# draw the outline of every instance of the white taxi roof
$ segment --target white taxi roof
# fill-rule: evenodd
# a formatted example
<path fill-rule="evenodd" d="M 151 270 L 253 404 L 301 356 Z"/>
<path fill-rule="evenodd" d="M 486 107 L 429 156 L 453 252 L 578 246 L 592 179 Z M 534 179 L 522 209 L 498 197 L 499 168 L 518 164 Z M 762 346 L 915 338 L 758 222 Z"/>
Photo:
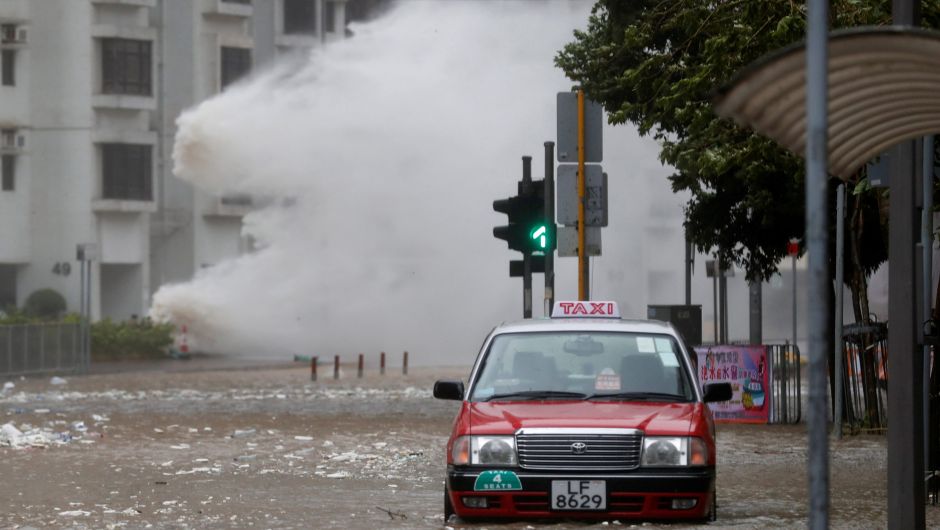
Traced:
<path fill-rule="evenodd" d="M 541 318 L 539 319 L 529 319 L 511 322 L 505 322 L 494 329 L 493 334 L 523 332 L 559 331 L 606 331 L 677 335 L 672 325 L 666 322 L 651 320 L 640 320 L 605 318 L 576 319 L 568 318 Z"/>

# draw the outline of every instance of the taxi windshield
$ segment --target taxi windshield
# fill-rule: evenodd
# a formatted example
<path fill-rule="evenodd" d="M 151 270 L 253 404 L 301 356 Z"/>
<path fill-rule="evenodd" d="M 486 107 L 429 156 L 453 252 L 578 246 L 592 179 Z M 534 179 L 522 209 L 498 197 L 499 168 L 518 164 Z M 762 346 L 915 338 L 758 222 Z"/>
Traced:
<path fill-rule="evenodd" d="M 619 332 L 574 332 L 505 333 L 493 338 L 473 386 L 470 401 L 558 399 L 583 400 L 621 400 L 687 402 L 694 399 L 693 389 L 682 359 L 681 350 L 673 336 L 658 334 Z"/>

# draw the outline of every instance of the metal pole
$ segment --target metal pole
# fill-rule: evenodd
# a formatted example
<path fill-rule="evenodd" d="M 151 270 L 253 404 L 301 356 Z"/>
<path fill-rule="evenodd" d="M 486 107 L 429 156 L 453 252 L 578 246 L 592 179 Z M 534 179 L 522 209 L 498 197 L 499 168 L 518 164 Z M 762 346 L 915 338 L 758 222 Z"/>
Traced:
<path fill-rule="evenodd" d="M 404 351 L 403 354 L 403 375 L 407 375 L 408 373 L 408 358 L 409 356 L 408 351 Z"/>
<path fill-rule="evenodd" d="M 889 299 L 888 372 L 892 381 L 888 398 L 888 416 L 890 423 L 888 430 L 887 481 L 890 485 L 888 493 L 888 528 L 894 530 L 923 529 L 925 525 L 924 449 L 921 417 L 923 410 L 921 377 L 923 376 L 919 355 L 921 348 L 918 342 L 920 326 L 917 321 L 918 305 L 916 301 L 917 289 L 915 247 L 918 239 L 917 226 L 916 174 L 922 166 L 916 162 L 917 141 L 904 141 L 894 148 L 890 161 L 890 169 L 889 242 Z M 892 0 L 892 22 L 896 25 L 914 26 L 920 24 L 920 0 Z"/>
<path fill-rule="evenodd" d="M 310 365 L 311 372 L 311 378 L 310 376 L 311 381 L 317 381 L 317 372 L 318 356 L 311 356 L 311 367 Z"/>
<path fill-rule="evenodd" d="M 523 318 L 527 319 L 532 317 L 532 278 L 531 253 L 528 251 L 523 251 Z M 531 156 L 522 156 L 523 170 L 523 187 L 529 188 L 519 191 L 526 195 L 532 191 L 531 164 Z"/>
<path fill-rule="evenodd" d="M 932 293 L 932 255 L 933 243 L 932 239 L 933 225 L 933 172 L 934 136 L 930 135 L 924 138 L 922 179 L 923 195 L 921 234 L 923 269 L 922 287 L 923 293 L 923 320 L 931 319 L 932 309 L 931 299 Z M 930 346 L 925 344 L 923 350 L 923 400 L 924 458 L 925 472 L 931 469 L 929 437 L 930 430 L 929 426 L 930 408 L 929 397 L 930 375 Z"/>
<path fill-rule="evenodd" d="M 335 379 L 339 379 L 340 367 L 340 359 L 339 355 L 334 355 L 334 363 L 333 378 Z"/>
<path fill-rule="evenodd" d="M 719 324 L 718 301 L 717 276 L 717 260 L 713 261 L 714 267 L 713 284 L 713 315 L 714 337 L 714 344 L 720 344 L 719 333 Z"/>
<path fill-rule="evenodd" d="M 87 317 L 86 322 L 84 368 L 86 373 L 90 365 L 91 349 L 91 332 L 90 328 L 92 319 L 92 296 L 93 292 L 92 281 L 93 278 L 92 273 L 93 262 L 89 259 L 86 271 L 87 276 L 86 283 L 87 288 L 86 303 L 86 313 Z"/>
<path fill-rule="evenodd" d="M 545 211 L 547 226 L 555 227 L 554 168 L 554 142 L 548 141 L 544 143 L 545 168 L 544 187 Z M 546 250 L 544 258 L 544 304 L 543 315 L 549 318 L 554 302 L 554 249 L 557 243 L 557 231 L 552 229 L 550 234 L 551 240 L 550 248 Z"/>
<path fill-rule="evenodd" d="M 383 350 L 380 355 L 380 375 L 385 375 L 386 367 L 386 354 Z"/>
<path fill-rule="evenodd" d="M 357 378 L 361 378 L 363 377 L 364 369 L 364 354 L 360 353 L 358 356 L 357 377 Z"/>
<path fill-rule="evenodd" d="M 728 311 L 728 278 L 725 274 L 726 270 L 724 261 L 720 261 L 718 268 L 719 277 L 718 278 L 718 310 L 721 311 L 721 325 L 718 327 L 721 332 L 721 343 L 728 344 Z"/>
<path fill-rule="evenodd" d="M 749 343 L 757 345 L 762 344 L 762 284 L 758 279 L 749 284 L 749 321 Z"/>
<path fill-rule="evenodd" d="M 839 184 L 837 191 L 837 219 L 835 257 L 836 261 L 835 270 L 835 330 L 834 334 L 835 356 L 834 427 L 836 439 L 842 439 L 843 379 L 843 327 L 844 251 L 845 209 L 845 184 Z"/>
<path fill-rule="evenodd" d="M 86 341 L 85 337 L 86 331 L 86 325 L 88 317 L 86 313 L 86 273 L 86 261 L 81 258 L 80 265 L 80 304 L 79 308 L 81 316 L 79 328 L 79 344 L 78 361 L 76 364 L 79 369 L 84 369 L 85 363 L 85 353 Z"/>
<path fill-rule="evenodd" d="M 792 341 L 794 352 L 797 347 L 797 268 L 797 255 L 794 253 L 791 259 L 792 263 L 792 281 L 793 285 L 792 302 Z"/>
<path fill-rule="evenodd" d="M 691 282 L 694 262 L 693 257 L 693 247 L 691 241 L 689 240 L 687 231 L 686 229 L 685 246 L 685 305 L 691 305 Z"/>
<path fill-rule="evenodd" d="M 806 135 L 806 231 L 809 262 L 807 288 L 808 296 L 815 298 L 809 302 L 809 406 L 807 426 L 808 430 L 809 526 L 810 530 L 823 530 L 829 527 L 829 493 L 827 368 L 826 335 L 830 300 L 826 293 L 829 287 L 827 229 L 828 107 L 828 0 L 810 0 L 808 12 L 807 38 L 806 109 L 807 128 Z"/>
<path fill-rule="evenodd" d="M 584 91 L 579 89 L 577 93 L 578 103 L 578 191 L 578 250 L 579 300 L 589 300 L 590 296 L 588 278 L 589 280 L 588 256 L 586 250 L 586 228 L 585 224 L 586 188 L 585 163 L 585 135 L 584 124 L 585 120 L 584 97 Z"/>

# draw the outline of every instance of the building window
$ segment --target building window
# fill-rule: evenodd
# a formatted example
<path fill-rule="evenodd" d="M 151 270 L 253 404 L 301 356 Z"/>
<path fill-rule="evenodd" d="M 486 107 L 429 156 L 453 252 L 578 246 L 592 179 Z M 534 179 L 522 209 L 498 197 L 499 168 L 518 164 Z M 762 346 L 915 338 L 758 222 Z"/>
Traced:
<path fill-rule="evenodd" d="M 102 144 L 103 192 L 103 199 L 137 200 L 148 201 L 152 200 L 152 147 L 148 145 L 124 144 Z"/>
<path fill-rule="evenodd" d="M 152 95 L 151 68 L 151 41 L 124 39 L 108 39 L 101 40 L 102 52 L 102 92 L 106 94 L 121 94 L 144 95 Z"/>
<path fill-rule="evenodd" d="M 15 165 L 16 159 L 15 155 L 1 155 L 0 159 L 2 159 L 2 171 L 0 171 L 2 174 L 2 185 L 0 188 L 3 191 L 15 191 Z"/>
<path fill-rule="evenodd" d="M 316 6 L 314 0 L 283 0 L 284 25 L 284 34 L 316 33 Z"/>
<path fill-rule="evenodd" d="M 332 1 L 327 1 L 324 5 L 325 13 L 324 11 L 324 16 L 325 32 L 336 32 L 335 13 L 336 3 Z"/>
<path fill-rule="evenodd" d="M 0 73 L 0 80 L 3 86 L 15 86 L 15 63 L 16 51 L 11 49 L 4 49 L 0 55 L 0 63 L 2 63 L 2 73 Z"/>
<path fill-rule="evenodd" d="M 248 73 L 251 68 L 251 50 L 247 48 L 221 47 L 221 57 L 220 88 L 224 88 Z"/>

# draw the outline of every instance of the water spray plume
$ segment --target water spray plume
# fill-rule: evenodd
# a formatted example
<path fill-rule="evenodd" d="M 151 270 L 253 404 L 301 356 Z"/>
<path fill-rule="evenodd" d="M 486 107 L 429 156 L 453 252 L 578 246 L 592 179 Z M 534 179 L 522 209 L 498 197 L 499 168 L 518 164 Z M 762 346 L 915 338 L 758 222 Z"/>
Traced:
<path fill-rule="evenodd" d="M 277 355 L 409 350 L 422 363 L 470 363 L 483 333 L 499 321 L 519 317 L 520 286 L 506 275 L 507 250 L 491 237 L 491 228 L 502 219 L 490 209 L 493 199 L 514 194 L 523 154 L 540 155 L 543 140 L 555 138 L 555 94 L 572 86 L 553 65 L 554 55 L 588 19 L 591 1 L 502 2 L 402 2 L 380 19 L 351 27 L 356 36 L 316 50 L 299 63 L 295 58 L 276 65 L 181 114 L 173 154 L 175 175 L 210 193 L 247 193 L 270 200 L 270 206 L 245 217 L 242 231 L 256 241 L 256 251 L 204 269 L 188 283 L 162 286 L 153 298 L 153 317 L 187 324 L 193 348 L 234 354 Z"/>

